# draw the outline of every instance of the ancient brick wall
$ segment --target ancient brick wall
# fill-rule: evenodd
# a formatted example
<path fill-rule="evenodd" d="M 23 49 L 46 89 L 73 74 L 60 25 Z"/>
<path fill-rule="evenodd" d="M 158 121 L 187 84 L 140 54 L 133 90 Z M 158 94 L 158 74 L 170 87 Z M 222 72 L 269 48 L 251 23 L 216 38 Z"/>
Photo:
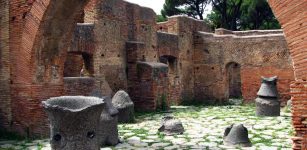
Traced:
<path fill-rule="evenodd" d="M 35 0 L 22 1 L 14 0 L 0 0 L 0 51 L 0 87 L 1 93 L 0 118 L 4 125 L 24 135 L 46 135 L 47 130 L 47 119 L 40 106 L 41 101 L 51 97 L 69 94 L 73 95 L 78 94 L 87 95 L 94 87 L 104 91 L 104 95 L 110 95 L 120 89 L 127 90 L 136 100 L 139 109 L 145 109 L 152 110 L 161 104 L 161 96 L 166 93 L 171 93 L 168 97 L 174 99 L 189 100 L 210 98 L 223 99 L 228 98 L 225 80 L 226 72 L 225 66 L 229 63 L 235 62 L 241 65 L 242 92 L 245 99 L 254 99 L 255 94 L 259 87 L 261 75 L 268 76 L 279 75 L 279 90 L 283 101 L 289 98 L 289 82 L 294 78 L 286 44 L 280 30 L 276 31 L 262 31 L 236 32 L 221 30 L 215 35 L 198 31 L 211 32 L 204 22 L 181 16 L 170 17 L 167 22 L 156 24 L 153 10 L 120 0 L 92 0 L 86 5 L 86 1 L 62 0 L 63 1 Z M 304 100 L 306 100 L 306 43 L 304 39 L 306 36 L 304 20 L 306 23 L 306 2 L 297 0 L 280 2 L 271 0 L 271 4 L 283 26 L 293 60 L 296 81 L 291 86 L 291 91 L 293 103 L 293 123 L 296 130 L 296 134 L 294 147 L 298 149 L 306 147 L 306 107 Z M 67 55 L 67 51 L 79 52 L 93 55 L 92 70 L 95 82 L 83 82 L 83 80 L 65 82 L 63 78 L 65 60 L 70 67 L 76 62 L 81 63 L 80 58 L 75 62 L 75 58 Z M 83 22 L 83 14 L 85 22 L 95 24 L 93 31 L 94 38 L 90 38 L 85 34 L 79 34 L 86 39 L 80 38 L 71 45 L 72 35 L 75 28 L 76 22 Z M 161 55 L 167 55 L 167 63 L 170 69 L 159 63 Z M 80 68 L 77 66 L 66 72 L 75 75 Z M 157 30 L 170 33 L 156 33 Z M 171 43 L 162 40 L 171 40 L 176 42 Z M 168 87 L 174 83 L 173 87 Z M 152 64 L 147 62 L 156 62 Z M 143 69 L 139 70 L 138 66 Z"/>
<path fill-rule="evenodd" d="M 180 91 L 181 93 L 179 77 L 178 62 L 179 53 L 178 42 L 178 36 L 175 34 L 168 33 L 162 32 L 157 32 L 157 48 L 159 61 L 168 65 L 168 71 L 169 85 L 168 102 L 169 103 L 173 105 L 177 105 L 180 104 L 181 96 Z"/>
<path fill-rule="evenodd" d="M 96 51 L 94 54 L 94 67 L 96 75 L 104 76 L 114 92 L 121 89 L 126 91 L 128 87 L 127 70 L 133 65 L 127 65 L 126 42 L 129 41 L 136 41 L 144 43 L 144 50 L 136 52 L 146 61 L 157 61 L 157 56 L 156 45 L 155 14 L 153 10 L 123 1 L 119 0 L 116 1 L 112 0 L 107 0 L 103 1 L 91 1 L 87 6 L 85 10 L 85 22 L 95 22 L 95 29 L 94 27 Z"/>
<path fill-rule="evenodd" d="M 164 32 L 173 34 L 177 34 L 178 32 L 178 24 L 177 19 L 173 19 L 176 17 L 172 17 L 167 20 L 169 21 L 157 23 L 157 25 L 156 30 L 160 32 Z"/>
<path fill-rule="evenodd" d="M 10 123 L 12 118 L 11 109 L 10 85 L 10 67 L 9 42 L 9 1 L 7 0 L 1 0 L 0 3 L 0 92 L 1 90 L 0 97 L 0 103 L 1 101 L 0 110 L 0 122 L 2 122 L 2 124 L 0 124 L 0 128 L 1 126 L 5 126 L 7 127 Z"/>
<path fill-rule="evenodd" d="M 260 82 L 261 76 L 269 77 L 277 75 L 279 78 L 278 85 L 278 89 L 282 103 L 285 104 L 290 98 L 290 90 L 289 85 L 294 78 L 293 75 L 292 62 L 290 58 L 288 49 L 283 34 L 280 34 L 280 31 L 268 31 L 267 35 L 263 30 L 258 36 L 256 31 L 235 32 L 229 31 L 225 32 L 220 30 L 218 32 L 219 35 L 210 33 L 199 32 L 194 38 L 195 50 L 193 59 L 194 61 L 195 87 L 195 95 L 198 100 L 222 100 L 227 100 L 229 96 L 229 84 L 227 80 L 227 64 L 232 63 L 238 63 L 241 67 L 240 73 L 241 77 L 241 85 L 242 95 L 245 101 L 252 102 L 257 96 L 256 94 L 260 86 Z"/>
<path fill-rule="evenodd" d="M 169 82 L 168 79 L 168 66 L 162 63 L 154 62 L 138 62 L 137 65 L 137 78 L 138 78 L 135 85 L 135 92 L 138 92 L 133 95 L 132 96 L 136 107 L 135 108 L 136 110 L 149 111 L 153 111 L 157 109 L 161 109 L 163 107 L 168 107 L 169 105 L 167 101 L 168 87 Z"/>
<path fill-rule="evenodd" d="M 74 32 L 72 40 L 71 45 L 68 50 L 68 52 L 64 66 L 64 77 L 70 77 L 89 76 L 93 76 L 94 72 L 94 69 L 93 62 L 94 64 L 93 55 L 95 51 L 94 32 L 94 24 L 90 23 L 78 23 L 74 31 Z"/>
<path fill-rule="evenodd" d="M 307 8 L 307 0 L 293 0 L 289 1 L 269 0 L 269 3 L 274 13 L 281 25 L 284 31 L 285 35 L 290 51 L 291 56 L 293 60 L 293 64 L 295 75 L 295 81 L 291 85 L 292 106 L 293 122 L 294 127 L 296 132 L 295 133 L 293 149 L 307 149 L 307 123 L 306 119 L 307 111 L 307 102 L 306 104 L 307 96 L 307 47 L 307 39 L 306 41 L 307 33 Z"/>
<path fill-rule="evenodd" d="M 99 89 L 96 86 L 95 81 L 96 83 L 95 78 L 89 77 L 65 77 L 64 80 L 64 87 L 65 95 L 69 95 L 76 96 L 80 95 L 85 96 L 90 96 L 90 95 L 95 89 Z"/>
<path fill-rule="evenodd" d="M 182 16 L 175 16 L 168 18 L 168 22 L 160 23 L 156 26 L 158 31 L 167 32 L 178 36 L 178 50 L 179 52 L 177 60 L 177 65 L 178 75 L 176 78 L 176 82 L 179 84 L 176 88 L 180 89 L 180 92 L 176 91 L 175 93 L 178 93 L 180 98 L 180 102 L 185 101 L 192 101 L 194 98 L 194 78 L 192 74 L 193 72 L 193 64 L 194 66 L 193 57 L 193 35 L 198 31 L 207 31 L 207 32 L 211 31 L 208 25 L 201 21 L 193 19 L 188 17 Z"/>
<path fill-rule="evenodd" d="M 63 74 L 64 62 L 66 53 L 74 27 L 75 18 L 79 15 L 87 1 L 78 2 L 74 2 L 70 0 L 60 1 L 52 1 L 46 0 L 27 1 L 11 0 L 9 4 L 9 27 L 4 31 L 9 32 L 9 42 L 4 42 L 9 44 L 9 54 L 1 48 L 1 53 L 5 52 L 5 57 L 9 57 L 9 63 L 4 66 L 10 65 L 9 75 L 10 75 L 9 85 L 4 85 L 10 90 L 11 100 L 11 115 L 6 116 L 7 120 L 10 120 L 10 126 L 6 129 L 10 129 L 24 135 L 33 136 L 45 135 L 48 131 L 47 127 L 47 118 L 43 112 L 40 104 L 42 100 L 45 100 L 51 97 L 63 95 Z M 9 100 L 8 95 L 6 99 L 1 97 L 1 102 L 5 100 Z M 1 12 L 7 10 L 1 8 Z M 1 3 L 1 7 L 6 6 Z M 6 15 L 6 13 L 1 13 L 1 15 Z M 2 18 L 6 20 L 7 16 Z M 4 60 L 8 63 L 7 59 Z M 8 35 L 0 33 L 2 35 Z M 1 39 L 1 45 L 3 44 Z"/>
<path fill-rule="evenodd" d="M 66 57 L 66 60 L 64 66 L 64 77 L 80 77 L 81 75 L 81 71 L 83 67 L 84 60 L 81 54 L 69 53 L 68 53 Z"/>
<path fill-rule="evenodd" d="M 73 53 L 85 53 L 91 55 L 93 54 L 95 49 L 94 32 L 94 24 L 92 23 L 77 23 L 77 25 L 74 31 L 73 37 L 72 40 L 71 45 L 68 50 L 68 52 Z"/>

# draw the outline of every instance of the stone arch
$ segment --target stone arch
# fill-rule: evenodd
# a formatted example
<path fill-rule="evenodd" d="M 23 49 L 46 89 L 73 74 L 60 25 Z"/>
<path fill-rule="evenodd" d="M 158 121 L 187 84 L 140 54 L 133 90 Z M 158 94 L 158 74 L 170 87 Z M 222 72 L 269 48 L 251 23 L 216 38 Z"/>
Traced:
<path fill-rule="evenodd" d="M 307 0 L 294 0 L 288 1 L 272 0 L 268 0 L 269 3 L 277 19 L 280 23 L 283 29 L 293 62 L 294 71 L 295 75 L 295 81 L 290 85 L 291 90 L 292 110 L 292 120 L 295 131 L 295 137 L 292 138 L 293 142 L 293 149 L 297 150 L 302 149 L 307 149 L 307 120 L 306 116 L 307 112 L 307 103 L 305 103 L 307 98 L 307 46 L 306 48 L 307 42 L 306 38 L 307 36 L 307 26 L 306 22 L 307 14 Z"/>
<path fill-rule="evenodd" d="M 14 57 L 12 61 L 20 63 L 12 70 L 12 74 L 17 74 L 13 78 L 13 84 L 18 84 L 18 86 L 12 86 L 11 94 L 12 100 L 12 109 L 13 117 L 12 128 L 19 133 L 29 136 L 46 135 L 46 131 L 48 131 L 47 121 L 40 105 L 41 101 L 51 97 L 63 95 L 63 71 L 66 54 L 72 36 L 72 32 L 76 23 L 78 16 L 83 10 L 88 0 L 38 0 L 30 2 L 29 6 L 29 10 L 24 17 L 23 27 L 19 51 L 21 52 L 18 57 Z M 18 108 L 21 106 L 27 106 L 29 107 Z M 31 122 L 27 121 L 31 117 Z"/>
<path fill-rule="evenodd" d="M 69 46 L 73 31 L 77 21 L 78 17 L 83 10 L 87 2 L 87 0 L 76 1 L 72 0 L 56 1 L 47 1 L 39 0 L 34 2 L 32 7 L 29 13 L 29 16 L 34 16 L 39 9 L 45 9 L 39 19 L 39 23 L 37 25 L 37 30 L 31 40 L 25 41 L 23 37 L 23 42 L 32 41 L 32 46 L 30 50 L 31 54 L 30 62 L 31 66 L 35 66 L 31 71 L 33 78 L 32 77 L 34 83 L 49 82 L 61 82 L 61 78 L 63 72 L 64 62 L 67 50 Z M 27 27 L 31 28 L 30 24 L 34 21 L 27 19 L 25 27 L 25 31 L 30 31 Z M 40 79 L 40 77 L 43 73 L 43 80 Z M 45 8 L 41 5 L 45 3 Z M 23 43 L 22 43 L 22 45 L 28 45 Z"/>

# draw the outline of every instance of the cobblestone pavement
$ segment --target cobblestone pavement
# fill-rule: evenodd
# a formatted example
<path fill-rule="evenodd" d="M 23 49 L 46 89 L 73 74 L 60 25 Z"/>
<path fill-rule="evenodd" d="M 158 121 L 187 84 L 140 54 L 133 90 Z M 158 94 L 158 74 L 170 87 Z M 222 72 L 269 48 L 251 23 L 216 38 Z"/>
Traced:
<path fill-rule="evenodd" d="M 245 149 L 276 150 L 291 149 L 291 142 L 290 138 L 293 134 L 293 130 L 291 124 L 291 120 L 290 113 L 282 112 L 280 117 L 255 117 L 255 106 L 229 106 L 207 107 L 178 106 L 171 109 L 173 115 L 178 119 L 182 121 L 185 131 L 183 135 L 167 136 L 157 131 L 160 125 L 160 120 L 166 113 L 148 113 L 137 116 L 136 123 L 119 125 L 119 131 L 122 143 L 114 147 L 101 148 L 102 150 L 121 149 L 125 150 L 130 149 L 163 149 L 167 150 L 176 149 L 210 149 L 214 150 L 225 149 Z M 249 129 L 249 137 L 253 143 L 253 147 L 247 148 L 242 148 L 238 147 L 234 148 L 228 147 L 223 145 L 222 137 L 225 128 L 234 123 L 242 123 Z M 48 140 L 36 140 L 31 142 L 21 141 L 0 141 L 0 150 L 20 149 L 39 150 L 50 150 L 50 145 Z"/>

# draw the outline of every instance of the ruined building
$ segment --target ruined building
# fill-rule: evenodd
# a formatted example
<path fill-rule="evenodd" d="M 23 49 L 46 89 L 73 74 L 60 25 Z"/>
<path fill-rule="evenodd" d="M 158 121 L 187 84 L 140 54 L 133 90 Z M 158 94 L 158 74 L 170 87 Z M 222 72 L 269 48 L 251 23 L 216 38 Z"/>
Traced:
<path fill-rule="evenodd" d="M 11 131 L 15 131 L 23 135 L 36 136 L 46 135 L 47 127 L 46 115 L 42 110 L 40 102 L 51 97 L 66 95 L 81 95 L 90 96 L 97 90 L 110 97 L 118 90 L 126 90 L 135 104 L 136 110 L 154 110 L 165 105 L 175 105 L 185 101 L 201 101 L 207 103 L 225 102 L 232 97 L 243 97 L 246 102 L 251 102 L 256 98 L 256 94 L 260 84 L 260 76 L 279 76 L 278 89 L 283 104 L 292 97 L 293 103 L 293 124 L 296 131 L 294 147 L 298 149 L 306 146 L 307 83 L 306 22 L 306 2 L 299 0 L 280 2 L 276 0 L 269 1 L 284 30 L 254 31 L 230 31 L 222 29 L 211 30 L 204 22 L 181 16 L 173 16 L 166 22 L 156 24 L 156 15 L 153 10 L 120 0 L 86 0 L 82 1 L 66 0 L 59 1 L 49 0 L 0 0 L 0 101 L 0 125 Z"/>

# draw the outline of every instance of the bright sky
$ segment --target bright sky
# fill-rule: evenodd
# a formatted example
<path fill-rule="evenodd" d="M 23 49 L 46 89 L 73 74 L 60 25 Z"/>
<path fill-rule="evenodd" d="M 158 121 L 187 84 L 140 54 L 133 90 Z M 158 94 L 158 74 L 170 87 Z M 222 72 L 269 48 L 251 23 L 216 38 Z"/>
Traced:
<path fill-rule="evenodd" d="M 160 14 L 161 9 L 163 8 L 163 3 L 164 5 L 165 0 L 125 0 L 132 3 L 139 4 L 139 5 L 151 8 L 158 14 Z"/>
<path fill-rule="evenodd" d="M 132 3 L 139 4 L 139 5 L 151 8 L 158 14 L 160 14 L 161 9 L 163 8 L 163 3 L 164 5 L 165 0 L 125 0 Z M 208 7 L 207 5 L 206 11 L 204 15 L 205 16 L 210 12 L 212 8 L 210 4 Z"/>

